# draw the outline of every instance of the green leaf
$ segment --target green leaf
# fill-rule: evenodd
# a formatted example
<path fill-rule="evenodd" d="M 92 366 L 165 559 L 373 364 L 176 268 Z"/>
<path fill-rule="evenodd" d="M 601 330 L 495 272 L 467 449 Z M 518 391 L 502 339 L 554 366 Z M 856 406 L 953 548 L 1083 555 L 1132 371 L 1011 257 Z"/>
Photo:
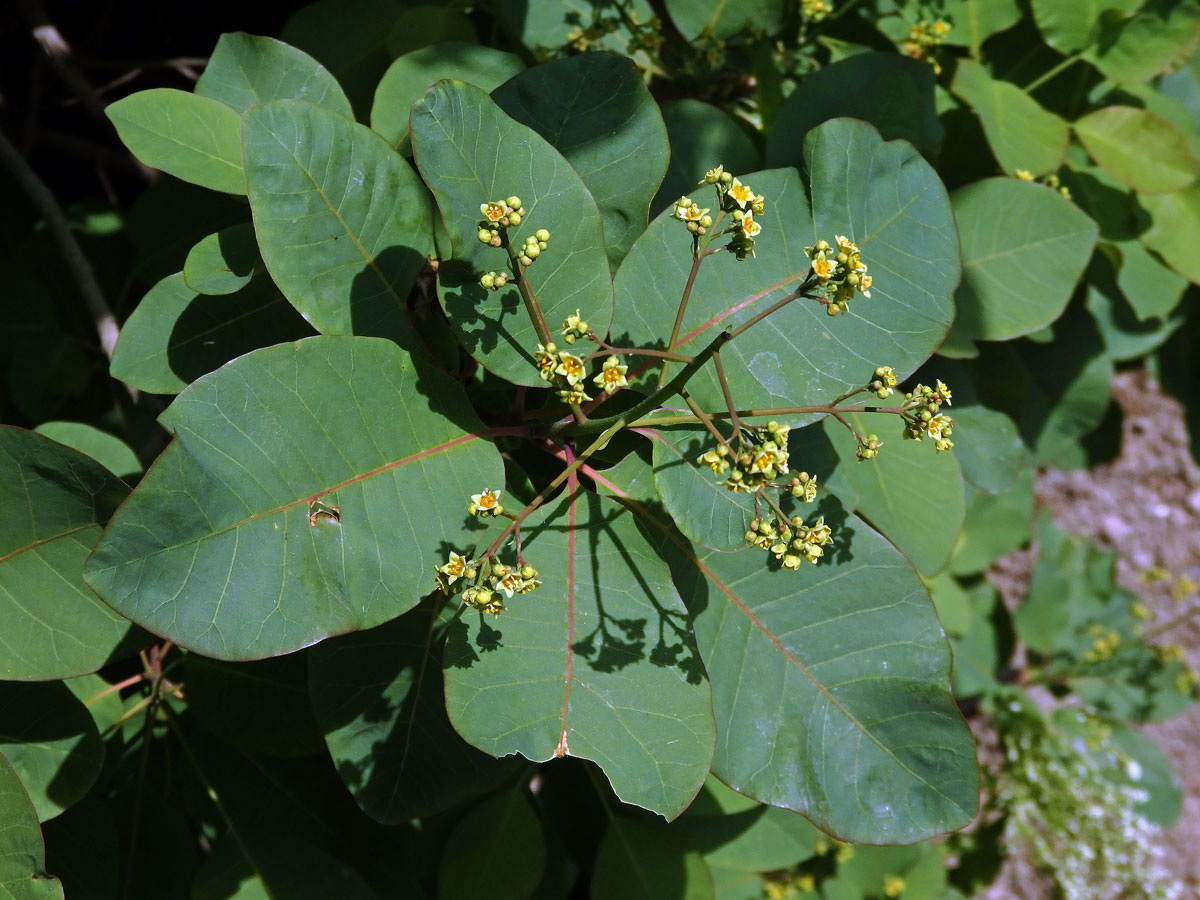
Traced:
<path fill-rule="evenodd" d="M 1012 653 L 1012 629 L 1007 610 L 998 593 L 988 580 L 983 579 L 964 592 L 969 606 L 969 624 L 964 633 L 950 636 L 954 657 L 953 690 L 955 696 L 961 698 L 974 696 L 1001 689 L 997 679 L 1002 665 L 1007 665 Z"/>
<path fill-rule="evenodd" d="M 808 132 L 825 121 L 838 117 L 850 117 L 864 120 L 875 126 L 885 140 L 900 138 L 909 141 L 929 159 L 935 158 L 945 134 L 934 107 L 934 74 L 929 64 L 890 53 L 866 52 L 833 63 L 805 77 L 802 89 L 794 91 L 784 104 L 779 116 L 767 137 L 766 162 L 768 166 L 804 165 L 804 139 Z"/>
<path fill-rule="evenodd" d="M 439 298 L 468 352 L 494 373 L 517 384 L 544 386 L 532 362 L 538 336 L 522 305 L 515 281 L 493 293 L 478 284 L 481 271 L 509 269 L 505 251 L 479 243 L 480 204 L 517 195 L 527 212 L 520 226 L 510 229 L 509 240 L 517 247 L 538 228 L 551 231 L 550 247 L 525 273 L 548 327 L 556 334 L 565 318 L 578 308 L 599 334 L 607 330 L 612 314 L 612 290 L 600 213 L 585 184 L 564 157 L 533 130 L 510 119 L 482 89 L 457 81 L 440 81 L 412 107 L 412 141 L 418 167 L 434 193 L 453 246 L 454 257 L 439 266 Z"/>
<path fill-rule="evenodd" d="M 229 834 L 218 841 L 211 854 L 198 871 L 189 896 L 191 900 L 326 900 L 331 897 L 340 900 L 373 900 L 377 896 L 355 872 L 317 847 L 295 837 L 249 831 Z"/>
<path fill-rule="evenodd" d="M 964 826 L 976 813 L 978 788 L 973 741 L 949 694 L 950 653 L 926 590 L 909 563 L 892 546 L 860 520 L 828 506 L 825 518 L 833 528 L 836 549 L 819 564 L 797 572 L 768 569 L 763 551 L 696 552 L 668 525 L 598 472 L 589 475 L 633 509 L 671 562 L 676 585 L 695 619 L 696 636 L 712 686 L 719 735 L 712 772 L 731 787 L 758 800 L 802 813 L 821 829 L 846 840 L 906 844 Z"/>
<path fill-rule="evenodd" d="M 367 334 L 391 337 L 412 347 L 412 330 L 404 316 L 403 304 L 415 277 L 433 248 L 429 197 L 414 172 L 392 147 L 369 129 L 328 110 L 303 101 L 281 100 L 251 109 L 243 118 L 242 143 L 249 198 L 262 259 L 279 289 L 317 330 L 326 334 Z"/>
<path fill-rule="evenodd" d="M 1194 184 L 1186 189 L 1168 194 L 1153 195 L 1140 198 L 1142 204 L 1152 219 L 1150 227 L 1138 236 L 1143 245 L 1161 256 L 1169 266 L 1194 284 L 1200 284 L 1200 257 L 1194 251 L 1200 244 L 1200 184 Z"/>
<path fill-rule="evenodd" d="M 950 556 L 966 513 L 963 478 L 953 452 L 937 452 L 929 441 L 903 440 L 901 425 L 876 415 L 852 412 L 843 417 L 861 435 L 882 430 L 883 448 L 874 460 L 858 460 L 856 440 L 837 419 L 827 418 L 822 424 L 823 438 L 816 430 L 801 431 L 793 438 L 796 461 L 812 459 L 813 473 L 820 477 L 825 487 L 890 540 L 923 575 L 933 575 L 944 567 Z M 830 473 L 823 466 L 831 449 L 837 460 Z M 954 439 L 958 439 L 959 429 L 955 422 Z"/>
<path fill-rule="evenodd" d="M 992 78 L 982 64 L 969 59 L 959 59 L 951 89 L 977 112 L 990 147 L 1005 173 L 1010 175 L 1023 168 L 1036 176 L 1056 170 L 1064 162 L 1069 142 L 1069 128 L 1065 121 L 1046 110 L 1026 92 L 1009 82 Z"/>
<path fill-rule="evenodd" d="M 1062 53 L 1067 54 L 1090 45 L 1096 38 L 1102 14 L 1111 9 L 1119 15 L 1128 15 L 1138 8 L 1143 0 L 1031 0 L 1032 11 L 1037 24 L 1047 44 Z"/>
<path fill-rule="evenodd" d="M 256 273 L 261 273 L 263 269 L 253 226 L 249 223 L 242 223 L 206 236 L 189 251 L 183 269 L 184 282 L 193 292 L 209 295 L 224 295 L 234 293 L 246 285 Z"/>
<path fill-rule="evenodd" d="M 817 205 L 811 210 L 795 170 L 773 170 L 747 175 L 743 180 L 766 198 L 754 259 L 738 262 L 731 253 L 718 253 L 702 261 L 675 347 L 684 354 L 698 352 L 723 329 L 732 330 L 800 286 L 810 266 L 802 247 L 842 234 L 857 242 L 874 281 L 871 299 L 859 299 L 848 316 L 829 317 L 817 302 L 799 299 L 783 307 L 720 351 L 731 390 L 738 407 L 765 409 L 826 402 L 864 381 L 879 364 L 892 365 L 903 378 L 917 368 L 942 340 L 952 314 L 950 295 L 959 278 L 958 245 L 950 209 L 940 180 L 910 145 L 902 142 L 883 143 L 870 124 L 841 118 L 815 128 L 806 140 L 811 193 Z M 618 344 L 662 346 L 670 332 L 691 268 L 690 239 L 682 224 L 664 212 L 635 244 L 616 276 L 619 320 L 630 332 L 613 336 Z M 688 390 L 705 410 L 725 409 L 725 399 L 712 367 L 707 367 L 689 382 Z M 694 196 L 709 203 L 699 189 Z"/>
<path fill-rule="evenodd" d="M 980 405 L 956 406 L 950 411 L 954 422 L 954 453 L 966 482 L 986 492 L 997 493 L 1005 491 L 1029 465 L 1029 457 L 1023 442 L 1011 418 L 1003 413 Z"/>
<path fill-rule="evenodd" d="M 63 900 L 62 885 L 45 870 L 45 848 L 34 808 L 17 775 L 4 757 L 0 755 L 0 820 L 6 824 L 0 831 L 0 889 L 8 900 Z"/>
<path fill-rule="evenodd" d="M 407 615 L 373 629 L 324 641 L 310 652 L 310 687 L 312 704 L 337 771 L 360 806 L 371 817 L 388 825 L 434 814 L 492 789 L 518 767 L 516 758 L 496 760 L 466 744 L 451 727 L 446 712 L 438 652 L 451 610 L 446 608 L 436 624 L 429 618 L 440 606 L 440 593 Z"/>
<path fill-rule="evenodd" d="M 92 795 L 47 823 L 42 828 L 46 846 L 46 868 L 55 874 L 72 900 L 116 900 L 118 888 L 118 862 L 121 858 L 115 821 L 105 802 Z"/>
<path fill-rule="evenodd" d="M 708 772 L 715 735 L 708 687 L 688 629 L 688 616 L 671 583 L 669 570 L 638 530 L 629 513 L 607 499 L 574 490 L 545 512 L 539 511 L 521 526 L 523 557 L 538 569 L 544 585 L 510 601 L 510 608 L 494 623 L 483 621 L 482 614 L 469 613 L 451 628 L 444 658 L 447 709 L 452 723 L 468 742 L 497 756 L 516 752 L 536 762 L 567 755 L 597 761 L 622 800 L 674 819 L 691 802 Z"/>
<path fill-rule="evenodd" d="M 1111 13 L 1101 16 L 1097 42 L 1085 55 L 1104 75 L 1120 83 L 1141 84 L 1186 62 L 1200 46 L 1200 3 L 1195 0 L 1149 0 L 1132 16 Z M 1122 7 L 1129 1 L 1123 0 Z"/>
<path fill-rule="evenodd" d="M 402 149 L 407 146 L 410 108 L 431 85 L 444 78 L 459 79 L 489 92 L 524 70 L 524 63 L 514 54 L 487 47 L 455 41 L 447 41 L 414 50 L 396 59 L 385 72 L 376 89 L 370 117 L 371 128 L 391 144 Z"/>
<path fill-rule="evenodd" d="M 111 375 L 133 387 L 152 393 L 174 394 L 184 389 L 188 384 L 237 357 L 252 350 L 313 335 L 313 331 L 267 277 L 255 279 L 236 293 L 219 296 L 200 295 L 186 286 L 182 272 L 164 278 L 147 293 L 122 328 L 110 369 Z"/>
<path fill-rule="evenodd" d="M 195 94 L 222 101 L 241 115 L 251 107 L 282 99 L 306 100 L 353 119 L 351 105 L 334 76 L 323 66 L 305 52 L 276 39 L 238 32 L 221 34 L 195 89 Z"/>
<path fill-rule="evenodd" d="M 672 21 L 686 40 L 692 42 L 704 35 L 706 39 L 723 41 L 752 29 L 769 34 L 778 32 L 782 23 L 785 5 L 783 0 L 742 0 L 732 4 L 725 0 L 666 0 L 666 9 Z"/>
<path fill-rule="evenodd" d="M 946 16 L 954 25 L 946 43 L 956 44 L 961 43 L 969 47 L 972 56 L 979 57 L 981 44 L 990 36 L 1011 27 L 1021 19 L 1022 11 L 1017 0 L 945 0 L 943 7 Z"/>
<path fill-rule="evenodd" d="M 665 896 L 682 900 L 712 900 L 715 896 L 711 873 L 702 857 L 679 841 L 666 829 L 620 817 L 613 817 L 609 823 L 597 853 L 592 879 L 590 896 L 595 900 L 662 900 Z"/>
<path fill-rule="evenodd" d="M 666 172 L 670 153 L 666 128 L 639 69 L 631 60 L 608 53 L 588 53 L 542 64 L 520 74 L 491 93 L 494 100 L 512 119 L 533 129 L 558 150 L 579 175 L 599 206 L 610 267 L 615 270 L 637 237 L 646 229 L 648 207 Z M 594 95 L 594 85 L 605 85 L 602 98 Z"/>
<path fill-rule="evenodd" d="M 46 437 L 11 426 L 0 426 L 0 490 L 24 514 L 6 516 L 0 526 L 0 622 L 0 678 L 14 680 L 48 680 L 87 673 L 138 648 L 143 635 L 91 593 L 81 576 L 83 564 L 115 507 L 127 494 L 128 488 L 97 462 Z"/>
<path fill-rule="evenodd" d="M 502 793 L 483 802 L 465 814 L 449 837 L 442 859 L 437 896 L 442 900 L 473 900 L 485 896 L 494 900 L 525 900 L 539 883 L 546 864 L 546 848 L 541 824 L 522 788 Z M 464 848 L 470 848 L 469 862 L 464 856 Z"/>
<path fill-rule="evenodd" d="M 670 144 L 670 161 L 667 173 L 651 205 L 651 212 L 656 215 L 682 196 L 692 194 L 706 172 L 720 163 L 728 171 L 739 174 L 760 169 L 760 154 L 745 130 L 735 118 L 718 107 L 699 100 L 689 98 L 665 102 L 661 109 Z"/>
<path fill-rule="evenodd" d="M 1187 136 L 1167 119 L 1148 111 L 1127 106 L 1108 106 L 1090 113 L 1076 121 L 1072 127 L 1087 151 L 1100 166 L 1116 178 L 1143 194 L 1169 193 L 1186 187 L 1193 182 L 1200 171 L 1200 161 L 1189 148 Z"/>
<path fill-rule="evenodd" d="M 78 451 L 98 462 L 115 475 L 124 479 L 139 476 L 142 470 L 141 464 L 133 450 L 122 440 L 107 432 L 81 422 L 54 421 L 42 423 L 35 429 L 37 433 Z"/>
<path fill-rule="evenodd" d="M 1175 310 L 1188 284 L 1187 280 L 1165 266 L 1157 257 L 1136 241 L 1122 241 L 1115 245 L 1120 257 L 1120 265 L 1117 275 L 1117 285 L 1139 320 L 1143 320 L 1165 317 Z"/>
<path fill-rule="evenodd" d="M 1099 231 L 1095 223 L 1069 201 L 1050 188 L 1011 178 L 994 178 L 977 182 L 957 190 L 951 198 L 962 244 L 963 280 L 955 296 L 958 315 L 942 353 L 949 356 L 971 355 L 973 340 L 999 341 L 1030 334 L 1052 323 L 1061 315 L 1091 255 Z"/>
<path fill-rule="evenodd" d="M 105 111 L 124 143 L 141 162 L 199 186 L 234 194 L 246 194 L 239 143 L 240 116 L 228 106 L 216 100 L 174 89 L 159 88 L 139 92 L 108 106 Z"/>
<path fill-rule="evenodd" d="M 965 520 L 948 569 L 954 575 L 971 575 L 987 569 L 995 560 L 1026 543 L 1032 535 L 1033 504 L 1033 471 L 1026 468 L 1007 489 L 995 494 L 979 489 L 968 489 Z"/>
<path fill-rule="evenodd" d="M 457 39 L 473 43 L 477 38 L 476 30 L 470 18 L 461 10 L 442 5 L 426 4 L 415 4 L 402 11 L 393 24 L 388 35 L 387 45 L 391 56 L 397 57 L 428 45 L 442 43 Z"/>
<path fill-rule="evenodd" d="M 1085 305 L 1100 331 L 1106 355 L 1115 362 L 1126 362 L 1144 357 L 1166 342 L 1183 323 L 1183 314 L 1161 320 L 1138 320 L 1130 304 L 1110 278 L 1098 283 L 1089 284 L 1086 292 Z"/>
<path fill-rule="evenodd" d="M 52 818 L 85 796 L 97 778 L 104 759 L 104 750 L 94 721 L 82 703 L 60 682 L 26 683 L 0 682 L 0 752 L 9 762 L 28 792 L 39 819 L 44 821 Z"/>
<path fill-rule="evenodd" d="M 562 48 L 576 40 L 575 32 L 595 28 L 603 36 L 586 42 L 588 47 L 603 47 L 631 56 L 640 56 L 649 61 L 644 53 L 630 51 L 631 33 L 626 16 L 647 24 L 656 14 L 647 0 L 634 0 L 621 7 L 621 15 L 614 15 L 613 7 L 598 5 L 592 0 L 554 0 L 531 3 L 527 0 L 500 0 L 497 6 L 499 17 L 519 39 L 522 44 L 536 55 L 551 55 L 539 51 Z"/>
<path fill-rule="evenodd" d="M 324 747 L 323 737 L 317 726 L 309 699 L 306 655 L 302 653 L 252 662 L 230 663 L 190 654 L 185 663 L 188 709 L 198 723 L 234 746 L 273 757 L 287 758 L 311 755 Z"/>
<path fill-rule="evenodd" d="M 219 659 L 252 659 L 287 653 L 328 636 L 383 623 L 412 607 L 431 583 L 431 567 L 445 556 L 445 546 L 463 546 L 470 540 L 464 504 L 472 489 L 504 482 L 499 455 L 479 434 L 482 429 L 458 385 L 414 362 L 390 341 L 327 335 L 256 351 L 193 383 L 159 419 L 176 437 L 116 515 L 86 566 L 87 582 L 115 608 L 184 647 Z"/>

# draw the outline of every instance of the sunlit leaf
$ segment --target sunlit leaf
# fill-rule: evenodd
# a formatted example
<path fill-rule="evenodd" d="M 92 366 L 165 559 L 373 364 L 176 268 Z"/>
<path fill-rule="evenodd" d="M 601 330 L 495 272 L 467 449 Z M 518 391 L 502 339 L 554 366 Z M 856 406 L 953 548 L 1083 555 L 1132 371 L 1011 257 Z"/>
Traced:
<path fill-rule="evenodd" d="M 63 891 L 61 883 L 45 870 L 45 848 L 34 809 L 17 775 L 4 757 L 0 755 L 0 818 L 6 825 L 0 831 L 0 888 L 10 900 L 63 900 Z"/>

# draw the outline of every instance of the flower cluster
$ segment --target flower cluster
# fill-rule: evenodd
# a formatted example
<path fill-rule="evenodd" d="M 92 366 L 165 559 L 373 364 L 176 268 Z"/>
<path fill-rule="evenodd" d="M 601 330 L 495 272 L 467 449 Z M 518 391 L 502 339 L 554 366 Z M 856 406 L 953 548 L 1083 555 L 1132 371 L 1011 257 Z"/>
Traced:
<path fill-rule="evenodd" d="M 814 565 L 824 554 L 824 547 L 832 543 L 831 529 L 823 522 L 823 517 L 819 517 L 813 525 L 807 527 L 800 516 L 794 516 L 786 523 L 755 518 L 745 534 L 745 541 L 752 546 L 766 550 L 782 563 L 783 568 L 795 570 L 806 560 Z"/>
<path fill-rule="evenodd" d="M 1092 644 L 1084 656 L 1084 662 L 1095 663 L 1111 659 L 1116 649 L 1120 645 L 1121 639 L 1120 634 L 1116 631 L 1098 623 L 1093 623 L 1088 629 L 1088 636 L 1094 639 Z"/>
<path fill-rule="evenodd" d="M 866 438 L 859 444 L 856 454 L 860 460 L 869 460 L 876 457 L 883 443 L 876 434 L 868 434 Z"/>
<path fill-rule="evenodd" d="M 489 559 L 475 560 L 451 551 L 447 562 L 436 569 L 438 587 L 446 593 L 452 593 L 461 587 L 463 603 L 480 611 L 497 615 L 506 608 L 504 601 L 514 595 L 527 593 L 541 585 L 538 571 L 528 564 L 509 565 Z"/>
<path fill-rule="evenodd" d="M 522 266 L 529 267 L 541 252 L 547 249 L 550 233 L 547 229 L 538 229 L 535 234 L 527 236 L 518 254 L 518 260 Z"/>
<path fill-rule="evenodd" d="M 1055 190 L 1066 199 L 1071 200 L 1072 196 L 1068 187 L 1062 184 L 1059 178 L 1056 174 L 1050 174 L 1041 179 L 1036 179 L 1030 171 L 1022 168 L 1015 169 L 1015 175 L 1019 180 L 1042 183 Z"/>
<path fill-rule="evenodd" d="M 874 370 L 872 379 L 868 382 L 867 386 L 880 400 L 885 399 L 892 395 L 898 379 L 893 368 L 889 366 L 880 366 Z"/>
<path fill-rule="evenodd" d="M 833 7 L 830 0 L 801 0 L 800 13 L 804 22 L 809 23 L 814 23 L 822 21 L 831 14 Z"/>
<path fill-rule="evenodd" d="M 541 378 L 558 388 L 557 394 L 561 400 L 572 405 L 579 405 L 593 398 L 584 391 L 583 382 L 587 374 L 583 358 L 564 350 L 559 350 L 554 343 L 544 345 L 539 344 L 534 356 L 537 369 Z M 592 380 L 597 387 L 610 393 L 629 385 L 627 375 L 628 367 L 620 363 L 620 358 L 614 355 L 606 359 L 600 371 Z M 586 330 L 586 323 L 577 323 Z"/>
<path fill-rule="evenodd" d="M 684 223 L 689 231 L 698 235 L 707 234 L 707 229 L 713 225 L 712 217 L 708 215 L 710 210 L 706 208 L 702 209 L 691 198 L 684 196 L 677 201 L 671 216 Z"/>
<path fill-rule="evenodd" d="M 923 19 L 916 23 L 911 29 L 907 38 L 901 46 L 904 53 L 914 59 L 922 59 L 928 57 L 930 52 L 942 44 L 950 32 L 952 27 L 948 21 L 940 18 L 932 22 Z M 941 70 L 936 61 L 929 58 L 936 74 L 940 74 Z"/>
<path fill-rule="evenodd" d="M 725 445 L 720 445 L 714 450 L 707 451 L 696 459 L 699 464 L 709 466 L 717 474 L 730 473 L 722 483 L 728 490 L 734 492 L 753 492 L 770 483 L 773 478 L 786 476 L 789 470 L 787 449 L 789 426 L 772 421 L 766 425 L 767 438 L 736 455 Z"/>
<path fill-rule="evenodd" d="M 726 232 L 732 236 L 729 246 L 739 260 L 754 256 L 755 239 L 761 232 L 763 226 L 754 218 L 763 214 L 765 207 L 765 198 L 724 170 L 722 165 L 706 172 L 703 183 L 716 185 L 721 210 L 731 215 L 732 223 Z"/>
<path fill-rule="evenodd" d="M 480 282 L 481 286 L 487 289 L 495 291 L 505 286 L 508 282 L 508 276 L 505 272 L 490 271 L 483 274 L 480 278 Z"/>
<path fill-rule="evenodd" d="M 478 239 L 489 246 L 498 247 L 502 246 L 501 230 L 519 225 L 525 212 L 518 197 L 512 196 L 502 201 L 491 201 L 481 204 L 480 209 L 483 218 L 479 224 Z"/>
<path fill-rule="evenodd" d="M 849 301 L 858 293 L 869 299 L 873 280 L 867 272 L 867 266 L 862 262 L 860 250 L 856 244 L 844 236 L 838 234 L 835 238 L 836 249 L 826 241 L 820 240 L 812 246 L 804 249 L 811 261 L 811 269 L 824 296 L 823 302 L 829 315 L 835 315 L 849 310 Z"/>
<path fill-rule="evenodd" d="M 951 405 L 951 390 L 939 380 L 936 384 L 936 389 L 919 383 L 912 391 L 905 394 L 905 400 L 901 407 L 905 423 L 905 439 L 922 440 L 926 435 L 934 440 L 937 452 L 948 450 L 954 446 L 951 440 L 953 421 L 949 416 L 939 413 L 941 404 Z"/>
<path fill-rule="evenodd" d="M 561 333 L 564 339 L 568 344 L 572 344 L 579 338 L 588 336 L 590 332 L 590 325 L 582 319 L 578 308 L 574 315 L 567 316 L 563 323 L 563 327 Z"/>

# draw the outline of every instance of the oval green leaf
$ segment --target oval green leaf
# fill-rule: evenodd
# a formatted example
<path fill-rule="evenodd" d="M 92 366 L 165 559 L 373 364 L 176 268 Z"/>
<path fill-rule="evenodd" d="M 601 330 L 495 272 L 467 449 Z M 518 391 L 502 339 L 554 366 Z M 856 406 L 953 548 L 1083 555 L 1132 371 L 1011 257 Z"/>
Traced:
<path fill-rule="evenodd" d="M 1185 134 L 1167 119 L 1146 110 L 1125 106 L 1109 106 L 1095 111 L 1074 122 L 1074 131 L 1092 158 L 1108 173 L 1143 194 L 1168 193 L 1188 187 L 1200 172 L 1200 161 L 1192 152 Z"/>
<path fill-rule="evenodd" d="M 8 499 L 30 514 L 4 517 L 0 527 L 0 633 L 0 679 L 25 681 L 63 678 L 95 671 L 110 660 L 136 650 L 144 635 L 95 596 L 82 579 L 82 566 L 110 516 L 129 489 L 97 461 L 41 435 L 11 426 L 0 426 L 0 488 Z"/>
<path fill-rule="evenodd" d="M 589 53 L 545 63 L 523 72 L 492 92 L 493 99 L 508 116 L 536 131 L 561 153 L 579 175 L 599 207 L 610 266 L 614 271 L 637 237 L 645 230 L 649 205 L 666 172 L 670 153 L 666 128 L 641 73 L 632 60 L 609 53 Z M 598 104 L 593 93 L 595 85 L 604 85 L 604 95 Z"/>
<path fill-rule="evenodd" d="M 471 540 L 464 504 L 473 490 L 504 483 L 500 459 L 458 385 L 415 363 L 393 343 L 379 339 L 324 336 L 255 351 L 197 381 L 182 393 L 159 421 L 176 436 L 114 518 L 85 568 L 87 581 L 112 607 L 186 648 L 220 659 L 255 659 L 289 652 L 331 635 L 380 624 L 410 609 L 432 584 L 432 567 L 445 556 L 445 545 L 463 546 Z"/>
<path fill-rule="evenodd" d="M 668 897 L 677 900 L 713 900 L 716 896 L 711 873 L 704 859 L 669 831 L 661 827 L 620 817 L 611 817 L 597 852 L 590 893 L 591 900 L 661 900 Z"/>
<path fill-rule="evenodd" d="M 334 77 L 328 70 L 305 52 L 273 38 L 237 32 L 220 36 L 203 73 L 195 85 L 195 93 L 227 104 L 240 114 L 254 106 L 280 99 L 301 99 L 328 108 L 352 120 L 354 115 L 349 101 Z"/>
<path fill-rule="evenodd" d="M 105 431 L 81 422 L 53 421 L 43 423 L 35 429 L 37 433 L 79 451 L 104 466 L 110 472 L 122 479 L 135 478 L 142 472 L 142 466 L 135 453 L 129 445 L 119 438 Z"/>
<path fill-rule="evenodd" d="M 1121 15 L 1131 14 L 1141 4 L 1143 0 L 1031 0 L 1032 12 L 1037 25 L 1048 45 L 1064 54 L 1086 47 L 1093 43 L 1097 35 L 1102 13 L 1112 10 Z"/>
<path fill-rule="evenodd" d="M 1200 284 L 1200 255 L 1194 251 L 1200 244 L 1200 183 L 1174 193 L 1146 196 L 1140 201 L 1151 217 L 1151 225 L 1138 238 L 1146 248 L 1159 254 L 1169 266 L 1194 284 Z"/>
<path fill-rule="evenodd" d="M 124 143 L 141 162 L 199 186 L 234 194 L 246 194 L 239 143 L 240 115 L 227 105 L 216 100 L 174 89 L 159 88 L 139 92 L 108 106 L 105 111 Z"/>
<path fill-rule="evenodd" d="M 249 283 L 256 271 L 261 272 L 263 268 L 253 226 L 249 223 L 242 223 L 206 236 L 189 251 L 183 269 L 183 279 L 188 288 L 200 294 L 223 295 L 234 293 Z"/>
<path fill-rule="evenodd" d="M 336 898 L 340 900 L 376 900 L 377 896 L 355 871 L 314 844 L 289 836 L 244 830 L 223 835 L 196 874 L 188 900 L 314 900 L 318 898 Z"/>
<path fill-rule="evenodd" d="M 522 788 L 504 792 L 481 803 L 463 816 L 448 838 L 439 872 L 437 896 L 442 900 L 473 900 L 485 896 L 492 900 L 526 900 L 538 885 L 546 865 L 546 847 L 541 824 Z M 463 848 L 471 849 L 471 864 L 464 864 Z"/>
<path fill-rule="evenodd" d="M 1065 158 L 1069 142 L 1069 127 L 1064 120 L 1046 110 L 1026 92 L 1011 83 L 992 78 L 982 64 L 970 59 L 960 59 L 957 64 L 952 90 L 973 109 L 979 117 L 988 143 L 1005 173 L 1012 175 L 1021 168 L 1036 176 L 1057 170 Z"/>
<path fill-rule="evenodd" d="M 590 192 L 567 160 L 535 131 L 509 118 L 483 90 L 456 80 L 436 83 L 412 108 L 412 139 L 417 165 L 436 198 L 453 247 L 453 260 L 443 260 L 439 270 L 439 298 L 468 352 L 496 374 L 519 385 L 544 386 L 534 366 L 533 353 L 539 341 L 513 281 L 494 293 L 479 286 L 481 272 L 509 269 L 506 251 L 479 243 L 480 204 L 517 195 L 527 212 L 520 225 L 511 229 L 510 240 L 518 247 L 539 228 L 551 231 L 550 247 L 524 272 L 551 333 L 557 333 L 563 320 L 578 309 L 597 331 L 607 330 L 612 314 L 612 289 L 600 213 Z"/>
<path fill-rule="evenodd" d="M 997 178 L 980 181 L 957 190 L 951 199 L 962 245 L 963 281 L 955 296 L 959 314 L 942 352 L 947 355 L 967 355 L 974 339 L 999 341 L 1030 334 L 1052 323 L 1061 315 L 1091 255 L 1098 233 L 1097 225 L 1077 207 L 1050 188 L 1012 178 Z"/>
<path fill-rule="evenodd" d="M 703 35 L 710 41 L 725 40 L 750 29 L 767 34 L 773 34 L 779 31 L 784 13 L 784 0 L 741 0 L 732 4 L 726 0 L 666 0 L 666 9 L 672 21 L 687 41 L 693 41 Z"/>
<path fill-rule="evenodd" d="M 268 271 L 285 296 L 318 331 L 325 334 L 367 334 L 394 338 L 408 349 L 417 346 L 404 312 L 404 301 L 416 275 L 433 249 L 431 210 L 427 194 L 416 175 L 400 155 L 373 131 L 329 110 L 303 101 L 281 100 L 251 109 L 243 118 L 242 145 L 248 192 L 261 254 Z"/>
<path fill-rule="evenodd" d="M 64 900 L 61 883 L 45 870 L 45 847 L 34 808 L 20 780 L 9 763 L 0 755 L 0 820 L 6 824 L 0 831 L 0 890 L 4 891 L 7 900 Z"/>
<path fill-rule="evenodd" d="M 690 803 L 707 775 L 714 739 L 709 690 L 688 629 L 688 617 L 663 562 L 640 533 L 631 515 L 611 501 L 574 489 L 545 512 L 538 510 L 522 527 L 522 553 L 538 569 L 543 585 L 530 593 L 514 597 L 497 621 L 484 621 L 481 614 L 469 613 L 451 628 L 444 655 L 446 703 L 452 724 L 467 741 L 494 755 L 517 753 L 537 762 L 568 755 L 596 761 L 622 800 L 674 819 Z"/>

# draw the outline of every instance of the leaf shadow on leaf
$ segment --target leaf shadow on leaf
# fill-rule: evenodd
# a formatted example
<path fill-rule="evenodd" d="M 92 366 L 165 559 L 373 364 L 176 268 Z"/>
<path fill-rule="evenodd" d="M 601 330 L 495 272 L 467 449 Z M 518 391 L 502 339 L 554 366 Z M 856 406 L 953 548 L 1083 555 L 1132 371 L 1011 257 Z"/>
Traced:
<path fill-rule="evenodd" d="M 44 779 L 52 767 L 53 773 L 45 785 L 44 794 L 56 807 L 65 808 L 80 800 L 97 778 L 103 757 L 103 748 L 94 722 L 83 706 L 62 682 L 2 682 L 0 686 L 0 748 L 7 744 L 17 745 L 11 749 L 27 755 L 25 761 L 13 763 Z M 62 754 L 62 744 L 72 742 L 66 752 Z M 5 749 L 16 760 L 17 755 Z"/>
<path fill-rule="evenodd" d="M 217 234 L 217 240 L 222 259 L 228 264 L 227 270 L 230 274 L 240 277 L 246 277 L 263 274 L 265 270 L 255 237 L 252 224 L 244 224 L 220 230 Z"/>
<path fill-rule="evenodd" d="M 530 352 L 504 324 L 505 318 L 514 317 L 521 323 L 524 315 L 516 286 L 494 292 L 484 289 L 478 282 L 478 275 L 467 261 L 450 259 L 442 261 L 438 271 L 439 284 L 444 291 L 442 295 L 447 317 L 456 325 L 468 353 L 472 355 L 492 353 L 502 339 L 533 367 L 534 359 Z M 486 314 L 480 310 L 489 300 L 494 302 L 498 298 L 500 305 L 498 316 Z"/>
<path fill-rule="evenodd" d="M 376 254 L 352 280 L 349 296 L 345 301 L 349 307 L 352 334 L 388 338 L 416 357 L 429 358 L 430 354 L 408 318 L 405 306 L 407 296 L 418 274 L 425 263 L 425 258 L 415 249 L 404 246 L 391 246 Z"/>

